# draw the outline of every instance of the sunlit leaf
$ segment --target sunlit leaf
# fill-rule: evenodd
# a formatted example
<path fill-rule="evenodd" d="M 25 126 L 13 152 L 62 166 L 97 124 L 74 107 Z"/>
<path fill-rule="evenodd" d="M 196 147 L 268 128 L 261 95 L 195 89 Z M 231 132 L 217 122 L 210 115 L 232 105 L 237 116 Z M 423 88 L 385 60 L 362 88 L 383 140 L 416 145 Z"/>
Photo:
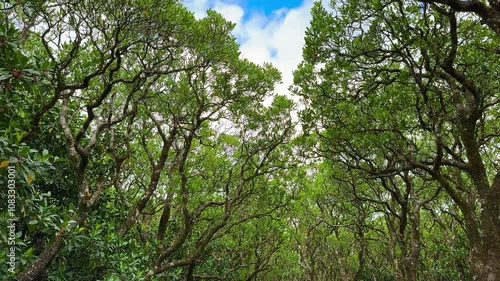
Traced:
<path fill-rule="evenodd" d="M 8 160 L 2 160 L 4 161 L 0 162 L 0 168 L 3 168 L 9 165 L 10 161 Z"/>

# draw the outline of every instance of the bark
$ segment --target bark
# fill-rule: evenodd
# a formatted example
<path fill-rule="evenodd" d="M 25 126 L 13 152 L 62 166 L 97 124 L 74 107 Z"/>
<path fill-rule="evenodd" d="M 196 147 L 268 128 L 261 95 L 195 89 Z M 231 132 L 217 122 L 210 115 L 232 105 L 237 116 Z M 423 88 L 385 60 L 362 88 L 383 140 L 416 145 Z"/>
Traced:
<path fill-rule="evenodd" d="M 471 246 L 470 253 L 470 269 L 474 280 L 487 281 L 493 281 L 500 280 L 500 235 L 499 210 L 498 205 L 499 203 L 500 173 L 497 173 L 493 181 L 492 187 L 481 193 L 482 210 L 481 211 L 480 219 L 482 227 L 482 239 L 477 239 L 470 241 Z"/>
<path fill-rule="evenodd" d="M 187 267 L 185 278 L 186 281 L 194 281 L 194 270 L 196 266 L 196 263 L 194 262 Z"/>
<path fill-rule="evenodd" d="M 363 279 L 363 273 L 365 269 L 366 257 L 365 253 L 366 251 L 367 245 L 366 240 L 364 236 L 364 232 L 363 229 L 359 223 L 356 227 L 357 229 L 357 233 L 359 241 L 359 245 L 360 249 L 358 253 L 358 260 L 359 264 L 358 269 L 357 269 L 353 279 L 354 281 L 358 281 Z"/>
<path fill-rule="evenodd" d="M 58 233 L 55 238 L 54 242 L 47 247 L 45 249 L 37 258 L 34 262 L 29 265 L 25 270 L 17 275 L 16 278 L 19 281 L 32 281 L 37 279 L 44 271 L 47 266 L 53 259 L 59 251 L 64 245 L 64 240 L 62 236 L 62 233 Z"/>
<path fill-rule="evenodd" d="M 172 208 L 171 203 L 172 193 L 168 191 L 163 208 L 162 214 L 160 218 L 157 235 L 158 240 L 162 240 L 165 236 L 165 234 L 170 218 L 171 206 Z"/>
<path fill-rule="evenodd" d="M 474 280 L 495 281 L 500 279 L 500 270 L 498 265 L 500 264 L 500 227 L 498 203 L 498 196 L 499 190 L 496 184 L 496 178 L 492 186 L 490 186 L 487 173 L 480 150 L 480 146 L 475 135 L 476 127 L 476 123 L 480 115 L 477 111 L 476 106 L 470 102 L 462 108 L 458 108 L 458 116 L 460 121 L 459 130 L 466 151 L 466 155 L 469 165 L 468 173 L 475 188 L 480 205 L 480 215 L 475 217 L 474 221 L 471 226 L 470 220 L 466 220 L 465 223 L 467 230 L 479 225 L 478 234 L 468 235 L 471 247 L 470 252 L 470 267 Z"/>
<path fill-rule="evenodd" d="M 485 253 L 476 247 L 472 247 L 470 257 L 470 269 L 472 273 L 473 280 L 482 281 L 495 281 L 500 280 L 500 266 L 499 268 L 500 260 L 500 253 L 493 251 L 488 251 Z"/>
<path fill-rule="evenodd" d="M 466 1 L 458 0 L 423 0 L 422 2 L 426 3 L 430 3 L 443 4 L 449 7 L 453 10 L 459 12 L 467 12 L 472 13 L 480 17 L 482 23 L 486 25 L 490 28 L 500 37 L 500 0 L 489 0 L 488 5 L 482 1 L 478 0 L 470 0 Z"/>

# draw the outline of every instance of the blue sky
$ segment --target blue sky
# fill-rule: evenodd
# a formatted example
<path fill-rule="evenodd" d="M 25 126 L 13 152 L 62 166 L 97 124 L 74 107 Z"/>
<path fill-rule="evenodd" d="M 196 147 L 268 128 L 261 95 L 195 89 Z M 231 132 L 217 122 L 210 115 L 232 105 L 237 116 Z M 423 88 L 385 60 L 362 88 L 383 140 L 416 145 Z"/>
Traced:
<path fill-rule="evenodd" d="M 250 11 L 255 11 L 263 13 L 267 15 L 271 15 L 273 11 L 275 11 L 283 8 L 287 8 L 289 9 L 298 7 L 302 4 L 303 0 L 280 0 L 276 1 L 270 0 L 247 0 L 243 1 L 226 1 L 229 2 L 236 2 L 236 3 L 240 2 L 242 6 L 246 9 Z"/>
<path fill-rule="evenodd" d="M 314 0 L 282 0 L 278 1 L 268 0 L 184 0 L 185 5 L 199 18 L 205 17 L 207 9 L 213 9 L 222 14 L 227 19 L 237 24 L 233 32 L 239 44 L 242 57 L 259 64 L 270 61 L 282 74 L 282 83 L 276 85 L 275 89 L 276 93 L 290 95 L 288 88 L 293 82 L 293 72 L 301 61 L 305 31 L 311 18 L 310 13 Z"/>

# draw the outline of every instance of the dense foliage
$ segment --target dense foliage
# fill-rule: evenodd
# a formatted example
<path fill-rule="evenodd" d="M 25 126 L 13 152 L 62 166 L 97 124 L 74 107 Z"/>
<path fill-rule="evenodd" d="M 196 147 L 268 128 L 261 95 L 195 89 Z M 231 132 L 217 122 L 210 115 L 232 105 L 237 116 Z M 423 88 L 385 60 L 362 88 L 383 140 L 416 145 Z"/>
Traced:
<path fill-rule="evenodd" d="M 499 86 L 500 6 L 494 1 L 457 1 L 348 0 L 314 5 L 303 54 L 291 91 L 302 98 L 304 109 L 299 112 L 301 131 L 292 121 L 293 101 L 272 91 L 282 75 L 270 64 L 258 65 L 241 58 L 232 30 L 234 25 L 212 10 L 199 20 L 177 0 L 77 1 L 30 0 L 26 1 L 2 1 L 0 20 L 0 248 L 2 280 L 400 280 L 500 280 L 500 207 Z"/>
<path fill-rule="evenodd" d="M 2 156 L 3 176 L 8 176 L 7 165 L 15 168 L 16 261 L 14 273 L 6 262 L 1 264 L 2 272 L 9 272 L 19 280 L 47 279 L 52 280 L 77 280 L 193 279 L 209 276 L 231 279 L 251 278 L 269 270 L 273 255 L 286 238 L 280 214 L 293 196 L 294 190 L 282 174 L 294 166 L 287 144 L 293 132 L 289 113 L 294 104 L 289 100 L 277 94 L 270 106 L 262 106 L 263 100 L 272 96 L 273 85 L 281 78 L 279 72 L 270 65 L 259 66 L 239 58 L 238 47 L 230 33 L 233 26 L 211 10 L 204 19 L 198 20 L 177 1 L 131 1 L 127 2 L 77 1 L 52 2 L 32 1 L 24 3 L 5 3 L 2 15 Z M 2 202 L 3 222 L 9 218 L 6 192 Z M 7 238 L 7 225 L 2 223 L 2 235 Z M 9 253 L 3 245 L 1 253 L 4 259 Z"/>
<path fill-rule="evenodd" d="M 339 1 L 326 8 L 317 2 L 312 11 L 313 19 L 307 32 L 304 59 L 295 74 L 296 92 L 304 98 L 306 109 L 301 113 L 306 128 L 320 143 L 311 150 L 326 159 L 324 163 L 327 182 L 340 190 L 333 193 L 340 204 L 362 205 L 353 216 L 361 221 L 352 223 L 358 227 L 357 236 L 349 239 L 357 243 L 350 277 L 359 280 L 369 279 L 374 267 L 396 280 L 498 280 L 500 259 L 500 181 L 498 140 L 499 134 L 499 57 L 495 49 L 500 43 L 499 33 L 489 23 L 489 15 L 481 20 L 471 13 L 457 13 L 466 10 L 463 1 L 359 1 Z M 487 6 L 479 1 L 471 1 L 495 14 L 499 6 Z M 380 249 L 388 254 L 380 260 Z M 335 211 L 345 214 L 346 210 L 335 207 Z"/>

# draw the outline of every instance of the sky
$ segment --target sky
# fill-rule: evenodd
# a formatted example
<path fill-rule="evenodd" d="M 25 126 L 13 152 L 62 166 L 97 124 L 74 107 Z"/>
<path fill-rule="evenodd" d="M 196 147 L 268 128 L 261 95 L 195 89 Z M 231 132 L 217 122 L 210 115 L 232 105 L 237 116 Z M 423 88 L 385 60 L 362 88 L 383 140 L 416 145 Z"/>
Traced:
<path fill-rule="evenodd" d="M 278 10 L 282 8 L 295 8 L 301 6 L 303 0 L 280 0 L 276 1 L 270 0 L 241 0 L 239 1 L 228 1 L 225 3 L 234 3 L 240 6 L 249 13 L 260 12 L 269 15 L 274 11 Z"/>
<path fill-rule="evenodd" d="M 293 82 L 293 71 L 301 61 L 305 30 L 311 18 L 310 13 L 313 4 L 312 0 L 226 0 L 184 0 L 185 5 L 199 18 L 205 17 L 207 9 L 213 9 L 219 12 L 228 20 L 237 24 L 233 32 L 236 37 L 243 57 L 253 62 L 260 64 L 267 62 L 271 63 L 282 72 L 283 80 L 281 84 L 276 85 L 275 92 L 279 94 L 285 94 L 289 95 L 288 88 Z"/>

